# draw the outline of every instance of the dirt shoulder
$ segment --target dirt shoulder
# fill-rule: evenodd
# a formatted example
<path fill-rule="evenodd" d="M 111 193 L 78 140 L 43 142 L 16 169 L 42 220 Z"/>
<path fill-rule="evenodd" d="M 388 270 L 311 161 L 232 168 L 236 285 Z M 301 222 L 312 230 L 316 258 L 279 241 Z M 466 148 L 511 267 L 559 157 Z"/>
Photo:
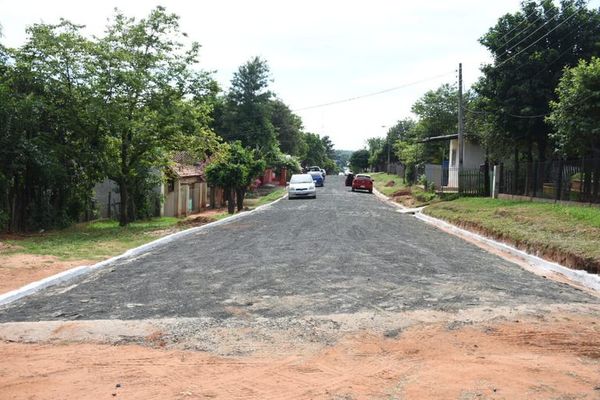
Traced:
<path fill-rule="evenodd" d="M 96 344 L 92 341 L 73 343 L 68 340 L 69 331 L 74 332 L 73 325 L 54 330 L 63 337 L 60 341 L 30 343 L 0 342 L 0 392 L 10 399 L 95 399 L 105 397 L 136 399 L 164 398 L 175 399 L 234 398 L 265 399 L 295 398 L 302 399 L 418 399 L 525 399 L 578 398 L 595 399 L 600 397 L 600 323 L 597 311 L 557 310 L 538 313 L 514 313 L 500 317 L 490 310 L 492 319 L 478 322 L 455 321 L 424 314 L 420 323 L 402 328 L 381 330 L 375 327 L 348 330 L 328 343 L 290 340 L 285 348 L 280 347 L 286 340 L 255 347 L 257 337 L 243 344 L 248 351 L 244 355 L 224 356 L 214 352 L 181 350 L 157 331 L 147 335 L 141 344 Z M 226 345 L 233 337 L 248 336 L 244 328 L 231 327 L 221 331 L 221 342 Z M 402 315 L 396 315 L 398 326 L 402 326 Z"/>

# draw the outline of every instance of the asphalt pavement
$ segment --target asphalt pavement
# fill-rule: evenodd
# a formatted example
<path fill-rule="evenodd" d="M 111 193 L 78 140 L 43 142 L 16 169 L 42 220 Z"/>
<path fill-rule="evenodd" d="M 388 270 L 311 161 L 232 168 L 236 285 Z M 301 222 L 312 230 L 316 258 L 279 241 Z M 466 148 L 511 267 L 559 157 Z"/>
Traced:
<path fill-rule="evenodd" d="M 355 192 L 344 186 L 344 177 L 328 175 L 324 188 L 318 188 L 317 199 L 285 199 L 245 217 L 199 231 L 135 257 L 121 260 L 89 275 L 42 291 L 0 308 L 0 322 L 15 321 L 166 318 L 175 317 L 207 317 L 217 320 L 233 318 L 242 311 L 256 318 L 299 317 L 309 315 L 325 315 L 379 310 L 395 312 L 427 309 L 452 312 L 473 307 L 576 303 L 598 303 L 597 299 L 575 288 L 534 275 L 513 264 L 404 214 L 370 194 Z"/>

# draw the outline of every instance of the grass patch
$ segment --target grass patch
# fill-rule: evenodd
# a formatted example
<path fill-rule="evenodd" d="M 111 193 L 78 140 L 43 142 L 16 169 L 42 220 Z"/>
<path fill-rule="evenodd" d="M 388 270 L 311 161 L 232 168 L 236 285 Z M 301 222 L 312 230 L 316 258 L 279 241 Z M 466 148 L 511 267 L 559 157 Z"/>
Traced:
<path fill-rule="evenodd" d="M 375 189 L 387 196 L 392 198 L 397 202 L 409 207 L 419 207 L 425 205 L 427 205 L 440 200 L 439 196 L 432 192 L 428 192 L 416 185 L 407 186 L 403 178 L 397 175 L 389 174 L 380 172 L 370 174 L 374 181 Z M 385 186 L 390 182 L 394 182 L 393 186 Z"/>
<path fill-rule="evenodd" d="M 62 260 L 102 260 L 122 253 L 127 250 L 144 244 L 171 233 L 191 227 L 189 221 L 171 217 L 165 217 L 135 222 L 126 227 L 120 227 L 117 221 L 109 220 L 101 220 L 77 224 L 62 230 L 58 230 L 36 235 L 25 235 L 16 239 L 2 240 L 11 246 L 7 250 L 3 250 L 0 254 L 9 254 L 20 253 L 55 256 Z M 257 193 L 257 197 L 247 200 L 245 205 L 251 209 L 273 201 L 281 197 L 285 192 L 286 188 L 275 188 L 270 190 L 262 190 Z M 231 216 L 226 211 L 207 216 L 208 220 L 219 220 Z"/>
<path fill-rule="evenodd" d="M 545 257 L 571 267 L 585 269 L 592 272 L 600 272 L 600 208 L 557 204 L 483 198 L 460 198 L 453 201 L 437 203 L 426 208 L 424 212 L 429 215 L 446 220 L 455 224 L 480 231 L 488 235 L 513 244 L 522 249 L 538 253 Z"/>
<path fill-rule="evenodd" d="M 274 201 L 277 200 L 283 196 L 286 192 L 286 188 L 278 188 L 266 195 L 259 198 L 254 207 L 257 207 Z"/>
<path fill-rule="evenodd" d="M 406 189 L 406 186 L 403 178 L 397 175 L 389 174 L 380 172 L 370 174 L 374 181 L 374 185 L 377 190 L 386 196 L 390 196 L 395 193 L 401 190 Z M 394 182 L 394 186 L 384 186 L 392 181 Z"/>
<path fill-rule="evenodd" d="M 135 222 L 126 227 L 120 227 L 117 221 L 103 220 L 77 224 L 62 230 L 51 231 L 43 234 L 28 236 L 15 240 L 6 240 L 8 244 L 18 246 L 18 250 L 10 251 L 13 252 L 55 256 L 63 260 L 73 260 L 80 259 L 99 260 L 122 253 L 126 250 L 149 242 L 174 230 L 178 230 L 177 225 L 180 219 L 165 217 Z"/>

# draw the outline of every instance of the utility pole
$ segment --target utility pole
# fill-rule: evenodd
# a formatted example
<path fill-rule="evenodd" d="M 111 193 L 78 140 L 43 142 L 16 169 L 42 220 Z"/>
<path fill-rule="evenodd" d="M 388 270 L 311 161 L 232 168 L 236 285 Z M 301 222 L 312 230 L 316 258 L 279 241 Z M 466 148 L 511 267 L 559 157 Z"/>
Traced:
<path fill-rule="evenodd" d="M 389 131 L 386 135 L 387 137 L 387 173 L 390 174 L 390 153 L 391 147 L 389 135 Z"/>
<path fill-rule="evenodd" d="M 464 120 L 463 109 L 462 70 L 462 63 L 459 63 L 458 78 L 458 143 L 459 146 L 458 151 L 458 156 L 459 160 L 458 171 L 458 179 L 459 193 L 461 186 L 461 174 L 463 170 L 463 164 L 464 142 Z"/>

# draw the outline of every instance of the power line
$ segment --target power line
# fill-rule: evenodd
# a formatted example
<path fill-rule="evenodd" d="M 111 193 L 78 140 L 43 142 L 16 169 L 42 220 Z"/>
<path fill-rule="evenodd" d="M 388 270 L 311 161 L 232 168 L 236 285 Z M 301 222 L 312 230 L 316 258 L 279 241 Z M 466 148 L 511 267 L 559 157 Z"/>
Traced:
<path fill-rule="evenodd" d="M 580 12 L 581 12 L 582 8 L 572 14 L 560 23 L 543 35 L 528 46 L 513 55 L 499 64 L 494 67 L 498 68 L 505 64 L 509 61 L 522 53 L 527 50 L 531 47 L 536 44 L 555 30 L 568 21 Z"/>
<path fill-rule="evenodd" d="M 306 110 L 319 108 L 353 101 L 382 94 L 394 91 L 426 82 L 444 77 L 455 72 L 454 70 L 442 74 L 431 77 L 408 83 L 390 88 L 379 91 L 366 94 L 343 99 L 333 101 L 325 103 L 299 108 L 292 111 L 295 112 Z"/>
<path fill-rule="evenodd" d="M 533 115 L 528 116 L 511 114 L 511 113 L 502 112 L 504 115 L 520 119 L 529 119 L 544 118 L 551 115 L 551 112 L 543 114 Z M 568 108 L 571 108 L 581 104 L 589 99 L 593 96 L 597 95 L 597 93 L 591 93 L 575 103 L 569 106 Z M 494 112 L 486 111 L 477 111 L 469 109 L 465 107 L 464 110 L 470 113 L 484 115 L 495 114 Z"/>
<path fill-rule="evenodd" d="M 509 48 L 508 48 L 499 56 L 497 57 L 499 58 L 505 55 L 505 54 L 509 54 L 510 51 L 514 49 L 537 32 L 549 23 L 556 19 L 561 15 L 559 14 L 556 15 L 552 17 L 520 41 Z"/>
<path fill-rule="evenodd" d="M 507 48 L 509 44 L 510 43 L 515 39 L 519 37 L 522 33 L 526 32 L 530 27 L 535 25 L 535 23 L 541 19 L 543 15 L 539 15 L 533 22 L 527 24 L 527 26 L 523 29 L 518 32 L 503 44 L 502 44 L 498 50 L 500 50 L 504 47 L 505 48 Z M 528 15 L 530 16 L 535 12 L 538 10 L 535 10 L 535 11 Z M 507 52 L 506 51 L 502 53 L 502 55 Z M 527 22 L 526 19 L 525 22 Z"/>
<path fill-rule="evenodd" d="M 537 9 L 534 9 L 531 13 L 526 16 L 525 16 L 524 20 L 523 20 L 510 30 L 502 36 L 499 40 L 500 41 L 504 40 L 508 35 L 520 27 L 521 24 L 526 23 L 527 23 L 530 16 L 537 12 Z M 517 33 L 517 35 L 513 36 L 513 39 L 519 35 L 521 33 Z M 505 44 L 509 43 L 512 39 L 508 41 Z M 525 30 L 527 29 L 526 27 Z"/>

